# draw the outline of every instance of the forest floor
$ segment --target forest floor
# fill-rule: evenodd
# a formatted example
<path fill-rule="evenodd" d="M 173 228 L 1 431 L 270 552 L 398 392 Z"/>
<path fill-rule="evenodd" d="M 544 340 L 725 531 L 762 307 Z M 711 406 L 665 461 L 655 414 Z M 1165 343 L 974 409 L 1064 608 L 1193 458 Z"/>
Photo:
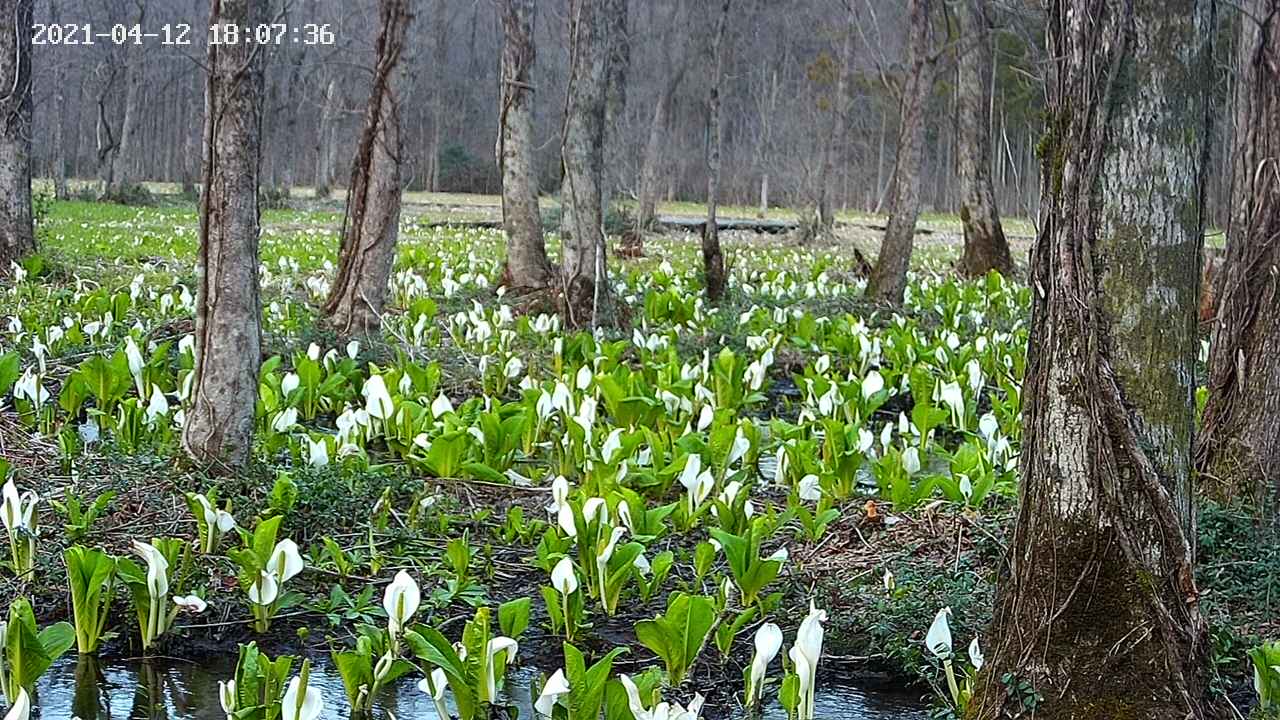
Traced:
<path fill-rule="evenodd" d="M 431 581 L 429 619 L 439 627 L 457 629 L 477 604 L 538 595 L 547 573 L 529 561 L 538 537 L 532 526 L 511 521 L 517 515 L 530 523 L 546 518 L 547 489 L 469 479 L 437 479 L 390 458 L 354 472 L 338 465 L 311 468 L 279 450 L 240 476 L 214 480 L 175 464 L 173 443 L 131 453 L 106 444 L 86 448 L 71 462 L 54 437 L 34 431 L 6 409 L 0 413 L 0 452 L 46 500 L 88 499 L 116 493 L 101 517 L 80 524 L 64 512 L 47 512 L 41 545 L 96 544 L 124 556 L 137 537 L 190 536 L 195 527 L 181 494 L 216 484 L 222 497 L 244 512 L 272 507 L 271 488 L 284 473 L 297 485 L 297 499 L 285 517 L 284 534 L 303 546 L 311 569 L 293 588 L 305 598 L 262 637 L 253 634 L 244 618 L 234 565 L 226 562 L 193 568 L 189 585 L 204 588 L 212 610 L 202 618 L 180 619 L 164 654 L 193 657 L 255 639 L 270 652 L 323 653 L 347 640 L 353 622 L 377 622 L 381 593 L 374 583 L 392 567 L 415 566 Z M 952 608 L 952 632 L 966 643 L 986 626 L 1015 503 L 1011 493 L 996 493 L 977 510 L 936 497 L 902 510 L 883 497 L 861 491 L 835 505 L 841 514 L 818 541 L 790 537 L 779 614 L 794 625 L 811 600 L 831 612 L 823 674 L 938 688 L 939 666 L 923 651 L 922 636 L 938 607 Z M 89 301 L 72 297 L 83 283 L 126 291 L 135 277 L 166 291 L 193 279 L 194 208 L 188 204 L 149 210 L 58 202 L 42 226 L 45 274 L 25 303 L 50 303 L 51 311 L 20 307 L 28 326 L 59 321 L 59 313 L 88 313 Z M 1280 538 L 1246 514 L 1208 503 L 1199 522 L 1201 590 L 1213 633 L 1217 688 L 1248 704 L 1243 652 L 1262 638 L 1280 636 Z M 304 202 L 302 210 L 272 210 L 264 216 L 263 263 L 281 275 L 314 272 L 333 255 L 341 207 Z M 405 219 L 415 246 L 409 264 L 438 252 L 455 260 L 496 250 L 493 235 L 450 235 L 442 246 L 413 227 L 426 221 L 493 218 L 497 199 L 482 196 L 409 196 Z M 289 356 L 316 342 L 331 348 L 336 342 L 296 309 L 309 302 L 298 283 L 266 289 L 263 304 L 281 306 L 279 325 L 267 327 L 265 355 Z M 582 646 L 601 651 L 618 645 L 632 648 L 617 664 L 624 671 L 651 664 L 654 656 L 631 640 L 632 623 L 662 610 L 663 592 L 647 600 L 630 601 L 613 617 L 599 617 Z M 71 616 L 61 559 L 52 549 L 42 555 L 36 580 L 21 588 L 7 575 L 0 577 L 0 599 L 27 593 L 44 622 Z M 725 702 L 749 657 L 740 645 L 723 658 L 710 647 L 692 683 Z M 958 225 L 952 217 L 927 217 L 917 263 L 944 270 L 958 252 Z M 484 373 L 443 349 L 422 348 L 423 357 L 441 364 L 441 384 L 454 398 L 484 394 Z M 729 321 L 680 338 L 682 353 L 696 358 L 704 348 L 751 346 L 750 328 Z M 475 552 L 475 576 L 467 586 L 447 591 L 452 575 L 441 556 L 449 539 L 463 535 Z M 521 657 L 553 669 L 561 647 L 537 609 Z M 651 257 L 618 260 L 625 272 L 641 277 L 679 252 L 680 238 L 654 236 Z M 138 322 L 148 340 L 174 339 L 191 330 L 182 322 L 134 314 L 116 321 Z M 782 352 L 771 374 L 776 387 L 786 390 L 814 358 L 797 351 Z M 475 287 L 438 297 L 441 322 L 475 302 L 492 303 L 492 293 Z M 856 299 L 791 300 L 786 307 L 820 315 L 861 311 Z M 848 215 L 847 238 L 874 255 L 877 217 Z M 781 390 L 752 411 L 765 418 L 794 418 L 799 402 Z M 798 250 L 815 266 L 839 267 L 848 257 L 836 245 Z M 49 379 L 63 380 L 87 354 L 80 349 L 50 358 Z M 726 237 L 731 256 L 777 240 L 744 232 Z M 130 632 L 111 639 L 104 654 L 131 658 L 139 653 Z M 695 542 L 675 533 L 649 549 L 692 554 Z M 369 347 L 360 359 L 389 364 L 397 353 L 394 343 Z M 702 583 L 689 566 L 677 565 L 671 575 L 682 588 Z M 786 507 L 786 492 L 760 487 L 752 496 Z M 523 356 L 527 367 L 551 364 L 548 346 Z M 425 494 L 435 502 L 426 521 L 408 512 Z M 323 548 L 325 537 L 342 547 L 349 563 L 340 562 Z M 1025 259 L 1028 227 L 1021 227 L 1014 256 Z M 740 297 L 728 318 L 747 311 L 756 300 Z M 668 210 L 696 215 L 697 206 L 677 205 Z M 896 581 L 886 589 L 886 572 Z"/>

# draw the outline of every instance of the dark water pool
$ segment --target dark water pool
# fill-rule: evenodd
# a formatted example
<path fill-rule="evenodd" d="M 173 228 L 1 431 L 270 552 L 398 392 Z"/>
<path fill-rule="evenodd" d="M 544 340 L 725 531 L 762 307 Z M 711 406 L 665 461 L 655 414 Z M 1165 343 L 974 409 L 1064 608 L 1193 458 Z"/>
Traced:
<path fill-rule="evenodd" d="M 100 663 L 86 659 L 63 658 L 38 682 L 35 717 L 41 720 L 62 720 L 75 717 L 81 720 L 225 720 L 218 701 L 217 683 L 232 676 L 235 659 L 213 658 L 206 664 L 172 661 L 109 661 Z M 866 690 L 850 686 L 830 685 L 819 688 L 816 716 L 824 720 L 925 720 L 927 713 L 911 694 Z M 400 720 L 439 720 L 430 698 L 416 689 L 416 680 L 405 680 L 382 693 L 374 717 L 385 718 L 389 710 Z M 320 663 L 313 667 L 310 681 L 324 693 L 325 718 L 345 718 L 347 703 L 340 678 L 328 665 Z M 520 708 L 520 718 L 534 718 L 530 686 L 537 672 L 518 668 L 507 678 L 508 701 Z M 763 713 L 766 720 L 785 720 L 785 712 L 775 706 Z"/>

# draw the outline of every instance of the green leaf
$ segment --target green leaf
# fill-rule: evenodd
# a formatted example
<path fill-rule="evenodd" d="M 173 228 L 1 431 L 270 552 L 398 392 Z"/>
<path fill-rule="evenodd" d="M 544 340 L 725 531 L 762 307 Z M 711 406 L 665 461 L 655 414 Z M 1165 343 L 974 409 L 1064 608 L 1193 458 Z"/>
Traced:
<path fill-rule="evenodd" d="M 518 640 L 528 628 L 531 609 L 531 599 L 527 596 L 506 602 L 499 606 L 498 611 L 499 626 L 503 635 Z"/>

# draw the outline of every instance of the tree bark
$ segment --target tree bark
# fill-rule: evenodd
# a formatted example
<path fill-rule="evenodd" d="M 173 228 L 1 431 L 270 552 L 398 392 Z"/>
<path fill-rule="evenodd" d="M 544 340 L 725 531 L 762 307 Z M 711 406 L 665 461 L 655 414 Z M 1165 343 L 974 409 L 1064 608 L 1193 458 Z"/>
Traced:
<path fill-rule="evenodd" d="M 104 168 L 102 198 L 109 200 L 123 199 L 121 191 L 130 188 L 138 182 L 138 162 L 136 157 L 139 131 L 139 107 L 145 68 L 146 54 L 128 42 L 120 51 L 123 55 L 123 73 L 125 88 L 122 111 L 118 133 L 109 146 Z M 138 0 L 134 24 L 143 28 L 146 20 L 146 0 Z M 103 123 L 107 122 L 103 109 Z"/>
<path fill-rule="evenodd" d="M 638 186 L 638 208 L 636 220 L 635 239 L 641 240 L 644 232 L 652 227 L 656 214 L 657 197 L 659 193 L 660 175 L 664 162 L 663 150 L 666 144 L 671 106 L 687 71 L 687 53 L 680 49 L 678 56 L 675 47 L 675 38 L 682 15 L 681 4 L 675 4 L 662 38 L 663 56 L 672 60 L 672 69 L 655 101 L 642 161 Z M 642 250 L 642 243 L 636 241 L 636 251 Z"/>
<path fill-rule="evenodd" d="M 31 184 L 32 96 L 32 30 L 33 0 L 0 0 L 0 276 L 7 275 L 13 263 L 35 250 Z"/>
<path fill-rule="evenodd" d="M 1275 269 L 1280 260 L 1280 0 L 1245 0 L 1241 6 L 1238 47 L 1238 76 L 1235 102 L 1236 128 L 1232 159 L 1231 213 L 1228 220 L 1226 257 L 1218 273 L 1218 308 L 1214 320 L 1209 363 L 1209 395 L 1203 416 L 1203 430 L 1198 439 L 1197 467 L 1212 493 L 1224 499 L 1246 499 L 1262 504 L 1269 489 L 1280 494 L 1280 391 L 1280 294 Z"/>
<path fill-rule="evenodd" d="M 251 44 L 208 45 L 204 162 L 200 220 L 200 242 L 197 266 L 197 301 L 195 317 L 196 360 L 191 392 L 192 404 L 187 410 L 182 445 L 196 462 L 227 467 L 241 466 L 250 458 L 261 357 L 261 307 L 258 279 L 260 137 L 262 88 L 261 55 Z M 211 0 L 210 24 L 254 25 L 266 18 L 264 0 Z"/>
<path fill-rule="evenodd" d="M 507 236 L 507 260 L 503 283 L 510 288 L 536 289 L 552 286 L 555 275 L 546 253 L 534 173 L 534 143 L 532 71 L 536 61 L 536 48 L 534 35 L 536 7 L 534 0 L 502 0 L 500 9 L 505 38 L 502 59 L 502 94 L 497 159 L 502 176 L 502 195 L 504 228 Z"/>
<path fill-rule="evenodd" d="M 336 80 L 331 78 L 325 86 L 323 101 L 318 119 L 317 136 L 317 161 L 314 188 L 316 197 L 321 199 L 329 197 L 335 177 L 333 166 L 333 158 L 335 139 L 333 129 L 338 101 L 337 96 Z"/>
<path fill-rule="evenodd" d="M 1193 574 L 1194 500 L 1191 449 L 1193 433 L 1199 266 L 1204 224 L 1203 197 L 1211 55 L 1212 0 L 1053 0 L 1048 17 L 1047 134 L 1042 142 L 1041 227 L 1031 259 L 1032 319 L 1023 403 L 1020 506 L 988 638 L 994 638 L 969 717 L 979 720 L 1023 716 L 1020 693 L 1008 691 L 1008 680 L 1030 683 L 1043 700 L 1034 711 L 1036 718 L 1216 718 L 1207 704 L 1210 647 Z"/>
<path fill-rule="evenodd" d="M 701 244 L 704 269 L 704 281 L 708 300 L 714 303 L 723 297 L 727 282 L 723 254 L 719 240 L 717 216 L 719 188 L 721 171 L 721 105 L 720 92 L 724 71 L 724 54 L 723 43 L 731 7 L 731 0 L 724 0 L 718 19 L 711 49 L 714 60 L 714 74 L 709 92 L 708 111 L 709 136 L 707 161 L 708 169 L 707 203 L 708 213 Z"/>
<path fill-rule="evenodd" d="M 609 52 L 604 0 L 569 0 L 570 71 L 562 147 L 562 158 L 565 179 L 562 194 L 563 224 L 561 281 L 564 289 L 568 320 L 575 325 L 596 324 L 610 309 L 602 204 L 604 127 L 608 57 Z"/>
<path fill-rule="evenodd" d="M 329 324 L 345 337 L 370 335 L 379 329 L 394 260 L 401 209 L 401 176 L 402 142 L 398 94 L 402 79 L 401 61 L 407 29 L 412 20 L 411 0 L 379 0 L 380 30 L 375 46 L 376 64 L 362 132 L 351 171 L 337 275 L 323 311 Z"/>
<path fill-rule="evenodd" d="M 606 89 L 605 143 L 606 169 L 621 166 L 621 146 L 628 141 L 625 132 L 628 78 L 631 62 L 631 52 L 629 12 L 630 0 L 606 0 L 606 34 L 608 38 L 608 53 Z M 612 195 L 621 178 L 617 173 L 606 170 L 602 186 L 602 212 L 607 219 L 612 203 Z"/>
<path fill-rule="evenodd" d="M 991 178 L 989 105 L 991 101 L 991 71 L 993 64 L 990 45 L 988 0 L 964 0 L 957 14 L 962 49 L 958 62 L 958 167 L 961 190 L 960 216 L 964 231 L 964 250 L 958 268 L 968 277 L 979 277 L 994 269 L 1007 276 L 1013 272 L 1013 264 L 995 198 Z"/>
<path fill-rule="evenodd" d="M 51 171 L 54 187 L 55 199 L 66 201 L 70 196 L 67 180 L 67 167 L 65 133 L 65 119 L 63 115 L 63 109 L 67 108 L 65 92 L 66 78 L 65 63 L 59 62 L 54 69 L 54 99 L 59 110 L 51 120 L 53 124 L 51 142 Z M 50 2 L 50 22 L 55 25 L 61 23 L 60 6 L 58 2 Z"/>
<path fill-rule="evenodd" d="M 852 5 L 849 11 L 849 21 L 845 29 L 839 56 L 831 61 L 835 76 L 833 88 L 826 111 L 830 113 L 830 122 L 820 130 L 818 169 L 818 176 L 813 188 L 814 205 L 812 222 L 804 224 L 801 242 L 806 243 L 831 236 L 835 221 L 830 184 L 835 168 L 836 145 L 845 121 L 844 114 L 847 76 L 852 64 L 852 41 L 854 22 Z"/>
<path fill-rule="evenodd" d="M 438 75 L 431 89 L 432 119 L 432 127 L 428 152 L 428 167 L 429 191 L 434 192 L 441 192 L 440 156 L 442 151 L 443 128 L 445 113 L 445 81 L 443 75 Z M 433 45 L 433 62 L 437 68 L 445 68 L 448 59 L 449 19 L 448 0 L 436 0 L 434 13 L 436 34 Z"/>
<path fill-rule="evenodd" d="M 931 0 L 909 0 L 909 33 L 906 74 L 901 88 L 898 142 L 890 195 L 889 219 L 881 248 L 866 290 L 868 297 L 894 304 L 901 304 L 914 243 L 914 237 L 920 202 L 920 177 L 925 128 L 924 113 L 933 82 L 933 63 L 930 57 L 930 16 Z"/>

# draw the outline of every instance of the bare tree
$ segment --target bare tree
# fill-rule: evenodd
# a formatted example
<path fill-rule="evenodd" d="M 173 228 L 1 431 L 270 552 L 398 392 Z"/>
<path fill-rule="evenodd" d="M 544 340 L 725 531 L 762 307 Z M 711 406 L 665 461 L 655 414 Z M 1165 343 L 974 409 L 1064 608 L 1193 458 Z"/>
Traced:
<path fill-rule="evenodd" d="M 445 105 L 447 96 L 444 73 L 437 73 L 431 88 L 432 125 L 428 153 L 428 188 L 434 192 L 440 192 L 441 186 L 440 157 L 442 150 L 443 127 L 446 110 Z M 438 68 L 443 68 L 447 64 L 451 20 L 449 0 L 435 0 L 433 16 L 435 33 L 433 44 L 433 64 Z"/>
<path fill-rule="evenodd" d="M 920 203 L 920 177 L 925 127 L 924 110 L 932 88 L 934 60 L 931 56 L 931 0 L 909 0 L 909 36 L 905 75 L 900 90 L 898 148 L 890 194 L 889 219 L 878 257 L 867 287 L 867 296 L 895 304 L 901 303 L 913 248 Z"/>
<path fill-rule="evenodd" d="M 987 636 L 995 639 L 968 717 L 985 720 L 1023 715 L 1021 692 L 1010 692 L 1002 677 L 1027 683 L 1051 703 L 1054 717 L 1222 718 L 1206 708 L 1210 647 L 1193 574 L 1194 503 L 1192 462 L 1199 267 L 1203 228 L 1204 147 L 1208 135 L 1213 0 L 1055 0 L 1049 7 L 1049 129 L 1042 146 L 1042 224 L 1031 259 L 1032 319 L 1023 402 L 1022 481 L 1018 516 L 1008 553 L 1009 569 L 999 585 L 994 624 Z"/>
<path fill-rule="evenodd" d="M 647 140 L 643 154 L 638 186 L 638 208 L 632 244 L 638 252 L 642 247 L 641 239 L 644 231 L 651 227 L 655 218 L 660 172 L 664 162 L 664 153 L 669 127 L 669 118 L 672 104 L 687 71 L 688 63 L 683 41 L 676 48 L 676 38 L 682 18 L 682 3 L 672 5 L 671 16 L 664 28 L 662 39 L 663 57 L 669 60 L 672 68 L 654 102 Z"/>
<path fill-rule="evenodd" d="M 122 199 L 122 191 L 137 184 L 140 179 L 139 137 L 142 123 L 142 107 L 147 55 L 143 48 L 130 41 L 111 49 L 100 68 L 101 84 L 99 88 L 98 106 L 99 173 L 102 184 L 100 196 L 112 200 Z M 147 20 L 147 0 L 132 0 L 133 11 L 129 14 L 129 24 L 141 28 Z M 111 102 L 117 94 L 120 81 L 125 85 L 118 121 L 113 118 Z"/>
<path fill-rule="evenodd" d="M 701 244 L 705 286 L 708 299 L 717 303 L 723 296 L 727 281 L 723 254 L 719 240 L 717 215 L 721 162 L 721 106 L 720 91 L 724 73 L 724 41 L 732 0 L 724 0 L 717 22 L 711 45 L 714 67 L 708 102 L 708 143 L 707 156 L 708 172 L 707 203 L 708 211 Z"/>
<path fill-rule="evenodd" d="M 250 456 L 261 359 L 261 307 L 258 278 L 259 208 L 258 204 L 262 83 L 260 53 L 252 44 L 208 44 L 203 180 L 201 199 L 195 323 L 196 360 L 183 436 L 184 449 L 196 462 L 236 466 L 244 464 Z M 210 24 L 255 25 L 265 19 L 265 0 L 211 0 Z"/>
<path fill-rule="evenodd" d="M 32 30 L 33 0 L 0 0 L 0 275 L 8 274 L 12 263 L 35 249 L 31 183 L 32 63 Z"/>
<path fill-rule="evenodd" d="M 536 61 L 536 48 L 534 35 L 536 6 L 534 0 L 501 0 L 501 12 L 505 38 L 502 60 L 502 102 L 499 124 L 497 160 L 502 173 L 502 195 L 504 228 L 507 236 L 507 258 L 503 284 L 511 288 L 544 288 L 552 285 L 555 275 L 547 256 L 543 236 L 536 181 L 534 174 L 533 88 L 531 74 Z"/>
<path fill-rule="evenodd" d="M 53 121 L 53 129 L 50 152 L 51 174 L 54 186 L 55 198 L 61 200 L 69 199 L 70 194 L 67 181 L 67 166 L 65 134 L 66 123 L 60 111 Z M 56 65 L 53 81 L 54 100 L 60 110 L 67 107 L 67 101 L 65 93 L 66 83 L 66 64 L 61 62 Z M 60 4 L 55 0 L 50 5 L 51 21 L 56 25 L 61 22 Z"/>
<path fill-rule="evenodd" d="M 610 0 L 569 0 L 570 67 L 562 144 L 562 158 L 565 180 L 562 192 L 563 240 L 561 277 L 569 320 L 575 324 L 596 324 L 600 313 L 608 313 L 611 304 L 607 273 L 603 207 L 603 164 L 604 126 L 609 48 L 607 9 Z"/>
<path fill-rule="evenodd" d="M 853 64 L 853 34 L 854 22 L 852 6 L 849 11 L 849 22 L 842 30 L 843 37 L 838 58 L 825 53 L 811 69 L 811 74 L 820 80 L 821 84 L 831 88 L 830 94 L 819 99 L 820 109 L 829 116 L 829 121 L 820 133 L 817 174 L 813 191 L 815 195 L 812 220 L 805 227 L 804 241 L 830 236 L 834 226 L 835 215 L 832 200 L 833 192 L 831 186 L 839 139 L 847 123 L 845 108 L 847 92 L 847 78 Z"/>
<path fill-rule="evenodd" d="M 1218 310 L 1214 321 L 1209 363 L 1209 396 L 1203 414 L 1203 432 L 1198 436 L 1197 467 L 1214 495 L 1265 502 L 1267 492 L 1280 493 L 1280 394 L 1280 294 L 1275 269 L 1280 260 L 1280 0 L 1247 0 L 1240 5 L 1237 49 L 1239 74 L 1235 96 L 1236 131 L 1232 159 L 1232 205 L 1227 227 L 1227 253 L 1219 274 Z"/>
<path fill-rule="evenodd" d="M 379 328 L 395 255 L 401 209 L 401 167 L 403 150 L 398 88 L 404 78 L 401 65 L 407 29 L 412 20 L 411 0 L 379 0 L 380 31 L 375 45 L 376 61 L 364 126 L 353 162 L 337 274 L 323 311 L 330 324 L 345 336 L 371 334 Z"/>
<path fill-rule="evenodd" d="M 958 165 L 961 194 L 960 216 L 964 230 L 964 250 L 959 265 L 960 271 L 971 277 L 984 275 L 993 269 L 1007 276 L 1013 271 L 1013 265 L 996 202 L 991 178 L 990 117 L 992 61 L 987 0 L 963 0 L 957 14 L 961 49 L 959 53 L 957 94 L 958 108 Z"/>

